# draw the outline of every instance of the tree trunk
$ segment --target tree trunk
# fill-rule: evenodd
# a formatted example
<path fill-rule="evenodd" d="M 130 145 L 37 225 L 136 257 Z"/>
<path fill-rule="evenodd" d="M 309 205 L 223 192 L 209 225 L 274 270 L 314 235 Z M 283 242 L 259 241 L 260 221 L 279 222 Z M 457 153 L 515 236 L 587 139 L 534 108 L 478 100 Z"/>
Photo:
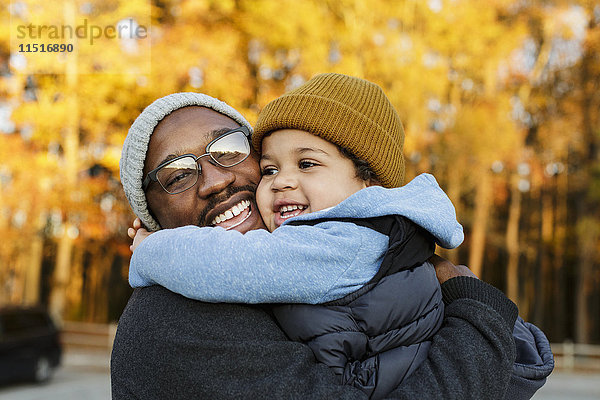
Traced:
<path fill-rule="evenodd" d="M 582 217 L 578 224 L 578 247 L 579 257 L 576 292 L 576 342 L 581 343 L 589 343 L 590 331 L 589 317 L 590 317 L 588 300 L 592 288 L 594 259 L 599 236 L 597 221 L 594 217 Z"/>
<path fill-rule="evenodd" d="M 28 254 L 24 250 L 23 246 L 17 244 L 15 253 L 13 259 L 13 266 L 11 274 L 10 297 L 10 303 L 15 304 L 19 304 L 23 303 L 24 295 L 24 281 L 25 271 L 28 261 Z"/>
<path fill-rule="evenodd" d="M 52 285 L 52 289 L 49 300 L 50 304 L 50 310 L 54 318 L 56 318 L 59 323 L 61 323 L 64 315 L 66 300 L 66 289 L 69 281 L 73 241 L 68 232 L 71 227 L 70 225 L 65 225 L 64 232 L 60 238 L 58 245 L 57 255 L 55 268 Z"/>
<path fill-rule="evenodd" d="M 448 180 L 447 193 L 454 206 L 456 211 L 457 218 L 460 222 L 461 210 L 461 193 L 462 189 L 461 184 L 461 169 L 457 164 L 453 168 L 449 168 L 448 175 Z M 458 249 L 440 249 L 439 254 L 455 264 L 459 263 Z"/>
<path fill-rule="evenodd" d="M 68 310 L 66 317 L 71 320 L 78 320 L 81 318 L 82 310 L 83 277 L 83 255 L 84 251 L 83 246 L 76 246 L 73 251 L 72 262 L 70 270 L 70 278 L 66 290 L 66 306 Z"/>
<path fill-rule="evenodd" d="M 90 255 L 86 276 L 85 289 L 85 319 L 90 322 L 106 322 L 108 314 L 108 294 L 106 290 L 110 276 L 111 265 L 114 255 L 114 250 L 101 247 L 93 251 Z"/>
<path fill-rule="evenodd" d="M 548 320 L 553 322 L 553 336 L 554 340 L 561 341 L 570 333 L 566 331 L 566 295 L 564 267 L 566 242 L 568 203 L 568 174 L 565 172 L 560 174 L 556 178 L 556 206 L 555 221 L 556 227 L 552 253 L 554 275 L 553 273 L 554 290 L 552 295 L 553 303 L 551 307 L 552 317 Z"/>
<path fill-rule="evenodd" d="M 95 322 L 104 323 L 108 322 L 108 309 L 109 301 L 107 288 L 109 287 L 109 283 L 112 264 L 114 257 L 114 250 L 112 247 L 108 247 L 102 253 L 97 265 L 98 275 L 98 289 L 95 301 Z"/>
<path fill-rule="evenodd" d="M 597 29 L 596 19 L 590 18 L 588 27 L 589 31 L 584 53 L 581 62 L 581 87 L 583 88 L 581 100 L 583 138 L 586 145 L 583 156 L 583 167 L 580 173 L 580 191 L 577 201 L 578 224 L 577 229 L 577 249 L 579 257 L 577 279 L 576 318 L 576 341 L 580 343 L 589 343 L 590 334 L 589 313 L 589 297 L 594 276 L 593 272 L 600 227 L 599 202 L 595 193 L 593 193 L 589 185 L 593 178 L 592 168 L 599 162 L 597 126 L 598 126 L 598 78 L 596 74 L 596 60 L 597 55 L 591 34 Z"/>
<path fill-rule="evenodd" d="M 546 313 L 545 311 L 549 305 L 549 301 L 551 297 L 551 292 L 552 284 L 551 279 L 552 267 L 551 254 L 554 231 L 554 211 L 552 194 L 549 188 L 542 188 L 541 193 L 541 237 L 539 249 L 540 269 L 540 273 L 539 288 L 536 292 L 535 310 L 534 314 L 536 317 L 535 321 L 542 326 L 547 326 Z"/>
<path fill-rule="evenodd" d="M 77 62 L 77 48 L 66 60 L 65 87 L 67 107 L 70 110 L 68 120 L 64 129 L 65 138 L 63 142 L 65 162 L 65 176 L 66 186 L 68 194 L 77 189 L 78 154 L 79 142 L 79 112 L 77 94 L 78 69 Z M 50 298 L 50 310 L 54 317 L 60 322 L 64 315 L 64 309 L 66 302 L 66 289 L 70 273 L 71 254 L 75 233 L 77 229 L 71 222 L 69 210 L 66 210 L 63 234 L 59 241 L 57 259 L 54 274 L 53 286 Z M 66 23 L 75 26 L 75 2 L 71 0 L 64 3 L 64 15 Z"/>
<path fill-rule="evenodd" d="M 24 304 L 31 305 L 39 304 L 40 299 L 40 283 L 43 254 L 43 248 L 44 240 L 41 234 L 35 234 L 31 242 L 30 247 L 29 258 L 25 275 Z"/>
<path fill-rule="evenodd" d="M 487 224 L 489 213 L 491 206 L 491 177 L 487 167 L 481 171 L 480 178 L 476 189 L 474 217 L 472 225 L 472 229 L 470 245 L 469 264 L 470 269 L 479 277 L 482 277 L 483 259 L 485 248 Z"/>
<path fill-rule="evenodd" d="M 522 197 L 518 186 L 519 176 L 513 176 L 511 182 L 511 195 L 508 220 L 506 234 L 506 245 L 508 254 L 507 277 L 507 295 L 514 303 L 519 304 L 519 269 L 518 271 L 520 253 L 519 240 L 519 224 L 521 212 L 521 201 Z"/>

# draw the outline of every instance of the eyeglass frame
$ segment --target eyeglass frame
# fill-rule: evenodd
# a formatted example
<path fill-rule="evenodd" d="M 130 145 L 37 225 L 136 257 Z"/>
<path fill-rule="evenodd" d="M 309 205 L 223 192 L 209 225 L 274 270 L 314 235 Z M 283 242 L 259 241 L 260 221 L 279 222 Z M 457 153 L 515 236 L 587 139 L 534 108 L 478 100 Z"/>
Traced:
<path fill-rule="evenodd" d="M 210 161 L 213 165 L 216 164 L 224 168 L 229 168 L 239 164 L 246 160 L 252 151 L 252 144 L 249 142 L 250 132 L 249 128 L 245 126 L 241 126 L 230 130 L 220 135 L 205 146 L 205 150 L 209 148 L 214 143 L 226 136 L 239 132 L 243 133 L 248 143 L 250 151 L 248 153 L 244 158 L 232 165 L 224 166 L 212 157 L 210 152 L 206 152 L 198 157 L 195 154 L 191 153 L 184 154 L 165 161 L 147 174 L 142 184 L 142 191 L 146 191 L 151 182 L 158 182 L 162 189 L 168 194 L 173 195 L 184 192 L 195 186 L 202 172 L 201 166 L 199 166 L 198 162 L 202 157 L 209 156 Z M 178 192 L 172 193 L 167 191 L 157 177 L 157 174 L 160 169 L 174 161 L 190 156 L 194 158 L 196 165 L 197 174 L 196 181 L 189 187 Z"/>

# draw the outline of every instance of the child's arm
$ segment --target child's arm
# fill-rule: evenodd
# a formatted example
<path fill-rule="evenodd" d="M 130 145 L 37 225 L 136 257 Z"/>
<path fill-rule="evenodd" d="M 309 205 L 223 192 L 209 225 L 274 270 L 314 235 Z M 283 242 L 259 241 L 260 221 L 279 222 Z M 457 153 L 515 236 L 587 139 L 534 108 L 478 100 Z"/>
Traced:
<path fill-rule="evenodd" d="M 132 287 L 148 286 L 158 284 L 190 298 L 211 302 L 269 303 L 290 302 L 315 304 L 339 298 L 360 288 L 373 277 L 387 248 L 388 237 L 370 229 L 352 224 L 339 222 L 327 222 L 314 226 L 282 226 L 272 233 L 262 230 L 256 230 L 243 234 L 218 228 L 202 228 L 191 226 L 154 232 L 144 240 L 134 252 L 131 260 L 129 278 Z"/>

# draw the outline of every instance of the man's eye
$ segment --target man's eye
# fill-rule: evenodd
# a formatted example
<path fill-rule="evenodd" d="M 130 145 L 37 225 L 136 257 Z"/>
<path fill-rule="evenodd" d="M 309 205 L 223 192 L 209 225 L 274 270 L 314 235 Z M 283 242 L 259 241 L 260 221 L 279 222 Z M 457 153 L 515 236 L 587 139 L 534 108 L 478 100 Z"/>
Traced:
<path fill-rule="evenodd" d="M 316 163 L 311 161 L 305 160 L 303 160 L 299 162 L 299 168 L 301 169 L 305 169 L 313 167 L 319 165 Z"/>
<path fill-rule="evenodd" d="M 214 152 L 210 154 L 218 161 L 221 162 L 227 162 L 232 160 L 236 160 L 243 156 L 243 154 L 239 152 L 235 151 L 224 151 L 220 152 Z"/>
<path fill-rule="evenodd" d="M 167 180 L 165 186 L 167 187 L 171 187 L 179 184 L 186 180 L 191 178 L 194 172 L 195 171 L 189 170 L 180 170 L 175 173 L 171 174 L 171 175 Z"/>
<path fill-rule="evenodd" d="M 262 176 L 266 176 L 275 175 L 278 171 L 276 168 L 272 167 L 266 167 L 262 169 L 261 174 Z"/>

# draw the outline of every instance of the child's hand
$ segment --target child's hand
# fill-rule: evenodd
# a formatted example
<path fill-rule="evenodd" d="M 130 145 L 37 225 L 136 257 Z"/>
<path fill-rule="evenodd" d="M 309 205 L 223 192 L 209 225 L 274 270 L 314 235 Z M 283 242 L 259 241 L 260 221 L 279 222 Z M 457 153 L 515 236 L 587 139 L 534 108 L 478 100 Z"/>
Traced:
<path fill-rule="evenodd" d="M 133 240 L 138 229 L 140 229 L 142 226 L 141 221 L 139 218 L 135 218 L 132 224 L 132 227 L 128 228 L 127 235 Z"/>
<path fill-rule="evenodd" d="M 130 250 L 133 252 L 142 241 L 152 233 L 148 231 L 142 227 L 141 220 L 137 217 L 133 222 L 132 227 L 128 228 L 128 235 L 133 241 L 132 245 L 130 246 Z"/>

